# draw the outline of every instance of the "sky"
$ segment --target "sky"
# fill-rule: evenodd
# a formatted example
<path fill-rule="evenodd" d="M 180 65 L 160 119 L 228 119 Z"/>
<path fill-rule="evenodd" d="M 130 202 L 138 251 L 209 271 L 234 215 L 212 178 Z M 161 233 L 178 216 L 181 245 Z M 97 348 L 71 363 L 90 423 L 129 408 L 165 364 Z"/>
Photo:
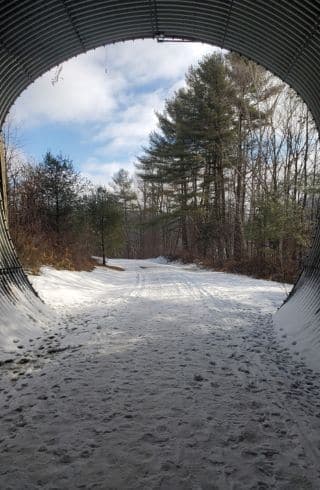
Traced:
<path fill-rule="evenodd" d="M 20 150 L 27 157 L 39 162 L 48 149 L 55 154 L 61 153 L 72 160 L 76 169 L 95 184 L 106 185 L 120 168 L 126 168 L 130 173 L 134 172 L 134 163 L 141 152 L 142 146 L 147 144 L 149 133 L 156 128 L 156 120 L 155 111 L 161 111 L 164 107 L 165 100 L 173 95 L 174 91 L 183 86 L 185 74 L 191 64 L 195 64 L 205 55 L 218 48 L 199 43 L 158 43 L 152 39 L 126 42 L 99 48 L 72 59 L 46 73 L 24 91 L 10 111 L 9 117 L 13 125 L 18 128 Z"/>

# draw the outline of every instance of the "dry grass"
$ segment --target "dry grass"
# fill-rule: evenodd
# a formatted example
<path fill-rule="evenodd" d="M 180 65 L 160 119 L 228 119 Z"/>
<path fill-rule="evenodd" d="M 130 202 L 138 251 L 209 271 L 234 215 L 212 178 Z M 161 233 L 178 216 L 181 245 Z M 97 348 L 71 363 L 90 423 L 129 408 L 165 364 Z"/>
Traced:
<path fill-rule="evenodd" d="M 51 266 L 57 269 L 63 269 L 77 271 L 91 271 L 96 265 L 95 261 L 88 254 L 80 245 L 76 244 L 72 246 L 57 245 L 52 243 L 44 237 L 34 234 L 25 234 L 20 231 L 18 235 L 13 237 L 18 256 L 25 270 L 34 275 L 38 275 L 42 266 Z"/>
<path fill-rule="evenodd" d="M 251 259 L 243 260 L 239 262 L 232 260 L 225 261 L 223 265 L 219 267 L 215 267 L 215 270 L 218 270 L 222 272 L 228 272 L 248 275 L 249 276 L 260 279 L 265 279 L 280 282 L 293 283 L 296 281 L 299 271 L 297 263 L 291 260 L 286 262 L 286 264 L 281 264 L 279 260 L 253 258 Z"/>
<path fill-rule="evenodd" d="M 272 257 L 260 258 L 256 257 L 249 259 L 243 259 L 240 261 L 236 261 L 231 259 L 225 260 L 222 264 L 215 262 L 210 258 L 197 260 L 182 254 L 181 256 L 177 255 L 174 257 L 168 257 L 169 260 L 179 260 L 184 263 L 198 263 L 199 266 L 217 271 L 247 275 L 255 278 L 271 280 L 279 282 L 291 283 L 293 284 L 297 279 L 299 272 L 299 267 L 296 261 L 291 259 L 282 264 L 279 260 Z"/>

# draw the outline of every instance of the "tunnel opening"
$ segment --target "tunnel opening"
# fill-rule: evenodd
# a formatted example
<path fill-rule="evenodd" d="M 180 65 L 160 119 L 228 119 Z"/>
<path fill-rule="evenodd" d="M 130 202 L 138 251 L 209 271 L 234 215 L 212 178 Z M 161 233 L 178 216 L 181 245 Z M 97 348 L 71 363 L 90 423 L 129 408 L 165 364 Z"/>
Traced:
<path fill-rule="evenodd" d="M 309 188 L 315 189 L 317 178 L 317 130 L 307 109 L 297 95 L 269 72 L 243 57 L 214 48 L 205 55 L 210 46 L 193 44 L 192 48 L 200 49 L 200 55 L 191 60 L 193 50 L 184 52 L 189 61 L 184 62 L 184 84 L 165 70 L 181 52 L 174 50 L 158 51 L 152 41 L 115 45 L 115 50 L 100 49 L 72 60 L 70 65 L 60 65 L 34 84 L 31 91 L 25 92 L 18 106 L 24 117 L 22 139 L 38 141 L 28 146 L 36 149 L 38 163 L 29 166 L 12 143 L 7 149 L 7 164 L 9 172 L 11 234 L 27 269 L 36 271 L 36 264 L 27 249 L 33 248 L 41 266 L 41 252 L 49 266 L 57 248 L 68 245 L 68 227 L 74 224 L 65 219 L 64 214 L 72 213 L 71 204 L 75 196 L 81 208 L 80 194 L 90 207 L 93 199 L 89 191 L 90 184 L 83 184 L 72 167 L 72 159 L 63 156 L 65 143 L 74 153 L 74 133 L 79 130 L 78 154 L 88 151 L 81 141 L 82 133 L 95 143 L 94 155 L 109 148 L 112 161 L 118 162 L 126 151 L 125 161 L 131 161 L 130 134 L 139 141 L 133 168 L 137 180 L 133 181 L 130 173 L 122 183 L 119 175 L 109 175 L 112 187 L 101 192 L 107 182 L 107 175 L 93 198 L 106 206 L 105 213 L 116 210 L 117 199 L 122 200 L 126 192 L 136 197 L 125 197 L 131 217 L 132 239 L 129 223 L 125 223 L 126 247 L 117 251 L 128 258 L 144 258 L 162 255 L 187 261 L 195 260 L 219 270 L 247 273 L 252 276 L 293 283 L 300 269 L 306 246 L 300 249 L 292 244 L 305 238 L 305 244 L 316 217 L 317 199 Z M 101 164 L 101 179 L 108 164 L 97 157 L 84 158 L 89 164 L 79 167 L 82 172 L 92 169 L 89 179 Z M 112 236 L 112 216 L 103 216 L 104 221 L 90 232 L 104 238 L 106 228 Z M 160 110 L 157 95 L 160 89 L 152 82 L 167 76 L 173 88 L 166 86 L 160 96 L 166 101 Z M 144 127 L 147 114 L 143 114 L 143 105 L 149 105 L 146 110 L 158 114 L 154 122 L 156 129 Z M 80 254 L 99 255 L 100 246 L 89 252 L 88 236 L 83 238 L 87 241 L 87 250 L 80 249 L 81 237 L 75 244 Z M 116 57 L 126 61 L 133 88 L 126 87 L 128 81 L 122 81 L 123 62 Z M 297 217 L 301 211 L 305 212 L 308 224 L 302 229 Z M 56 266 L 68 268 L 68 259 L 57 255 Z M 129 106 L 114 106 L 113 98 L 130 100 Z M 139 57 L 142 67 L 135 71 L 128 61 Z M 193 94 L 202 89 L 213 92 L 192 101 Z M 14 116 L 5 127 L 9 146 Z M 109 255 L 117 256 L 111 240 L 106 246 Z M 118 82 L 120 86 L 108 101 L 110 87 Z M 136 218 L 133 207 L 139 207 L 144 206 L 141 218 Z M 61 196 L 57 195 L 52 178 L 59 180 Z M 80 125 L 88 120 L 95 126 L 92 131 Z M 140 141 L 140 125 L 150 140 Z M 206 130 L 205 117 L 216 120 Z M 86 100 L 84 93 L 90 91 L 98 94 Z M 34 240 L 34 246 L 27 243 L 30 230 Z M 225 123 L 219 114 L 221 109 L 229 120 Z M 94 76 L 108 75 L 95 84 Z M 94 109 L 106 105 L 100 116 Z M 153 202 L 149 192 L 161 196 Z M 53 148 L 61 153 L 55 155 L 47 148 Z M 53 90 L 60 82 L 62 87 L 58 92 Z M 108 134 L 107 146 L 100 148 Z M 100 90 L 105 82 L 107 95 Z M 52 236 L 46 249 L 45 238 Z M 65 202 L 69 193 L 70 210 Z M 119 148 L 120 159 L 112 147 Z M 151 208 L 156 208 L 155 214 L 149 216 Z M 39 132 L 30 130 L 33 126 L 39 127 Z M 215 216 L 213 207 L 217 207 L 219 216 Z M 201 107 L 205 105 L 207 112 L 202 114 Z M 218 81 L 219 71 L 224 83 Z M 156 222 L 162 217 L 163 226 Z M 110 167 L 116 170 L 116 165 L 111 162 Z M 159 73 L 151 64 L 152 58 Z M 60 123 L 63 132 L 56 130 Z M 221 178 L 221 189 L 216 183 Z M 170 125 L 171 135 L 165 125 Z"/>
<path fill-rule="evenodd" d="M 319 43 L 318 25 L 319 5 L 302 2 L 286 3 L 269 6 L 261 2 L 197 2 L 170 2 L 164 1 L 142 2 L 82 2 L 80 6 L 72 0 L 64 2 L 52 1 L 49 8 L 40 2 L 3 4 L 1 8 L 1 26 L 2 32 L 0 68 L 1 91 L 0 98 L 0 121 L 2 125 L 9 109 L 19 94 L 45 71 L 71 57 L 103 44 L 138 38 L 157 38 L 161 41 L 173 38 L 184 40 L 196 40 L 237 52 L 261 64 L 295 89 L 309 107 L 317 124 L 320 119 L 320 109 L 318 85 L 319 73 L 317 50 Z M 313 247 L 304 264 L 302 273 L 289 299 L 276 316 L 277 323 L 289 325 L 295 337 L 313 339 L 314 346 L 318 346 L 320 316 L 319 303 L 319 250 L 320 236 L 318 228 L 315 232 Z M 2 189 L 1 214 L 1 269 L 1 307 L 6 315 L 15 315 L 14 310 L 22 297 L 27 299 L 31 311 L 38 302 L 15 254 L 5 222 L 6 205 Z M 14 308 L 8 294 L 9 284 L 12 291 L 12 284 L 18 293 Z M 4 163 L 2 162 L 2 188 L 4 183 Z"/>
<path fill-rule="evenodd" d="M 315 229 L 312 249 L 304 262 L 302 272 L 288 300 L 274 316 L 275 329 L 270 316 L 274 295 L 270 281 L 261 281 L 258 289 L 254 279 L 205 271 L 192 272 L 173 264 L 127 263 L 127 272 L 97 268 L 93 274 L 69 272 L 69 291 L 58 272 L 51 270 L 37 278 L 43 289 L 60 296 L 60 313 L 67 314 L 63 326 L 35 295 L 15 252 L 7 225 L 5 192 L 0 194 L 0 339 L 6 339 L 5 352 L 0 351 L 1 380 L 0 390 L 3 400 L 0 481 L 7 488 L 92 487 L 103 488 L 275 488 L 317 488 L 319 480 L 319 377 L 310 367 L 319 372 L 320 321 L 319 296 L 320 226 Z M 127 39 L 160 38 L 196 39 L 240 53 L 264 66 L 295 89 L 310 108 L 316 124 L 320 125 L 319 2 L 301 0 L 274 2 L 259 0 L 75 0 L 13 0 L 0 3 L 0 125 L 19 94 L 43 73 L 67 59 L 98 46 Z M 239 301 L 234 302 L 229 291 L 237 283 Z M 97 296 L 87 303 L 91 280 Z M 2 188 L 6 181 L 6 169 L 1 161 Z M 70 291 L 69 302 L 76 302 L 73 312 L 66 307 Z M 286 349 L 277 337 L 278 332 L 287 344 Z"/>

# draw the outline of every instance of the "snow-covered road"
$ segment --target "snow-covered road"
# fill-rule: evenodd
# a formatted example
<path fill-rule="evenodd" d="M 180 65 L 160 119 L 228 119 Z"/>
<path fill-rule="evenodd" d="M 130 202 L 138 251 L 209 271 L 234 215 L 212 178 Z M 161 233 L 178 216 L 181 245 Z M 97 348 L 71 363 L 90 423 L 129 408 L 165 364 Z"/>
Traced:
<path fill-rule="evenodd" d="M 285 292 L 281 284 L 228 274 L 201 271 L 189 266 L 165 265 L 150 261 L 117 261 L 112 262 L 126 268 L 123 272 L 99 267 L 89 274 L 45 269 L 42 276 L 32 279 L 41 296 L 54 308 L 56 317 L 43 339 L 31 340 L 30 346 L 21 346 L 21 355 L 1 368 L 0 393 L 2 402 L 0 440 L 0 489 L 6 489 L 147 489 L 181 490 L 248 489 L 281 489 L 294 490 L 320 488 L 320 387 L 316 376 L 306 365 L 298 352 L 290 351 L 278 341 L 270 315 L 284 300 Z"/>

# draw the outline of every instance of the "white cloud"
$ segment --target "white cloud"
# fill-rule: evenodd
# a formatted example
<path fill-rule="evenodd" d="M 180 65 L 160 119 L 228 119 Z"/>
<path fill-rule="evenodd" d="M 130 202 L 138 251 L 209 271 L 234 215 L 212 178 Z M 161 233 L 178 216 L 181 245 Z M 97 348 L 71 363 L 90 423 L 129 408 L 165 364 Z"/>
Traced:
<path fill-rule="evenodd" d="M 197 43 L 159 43 L 149 39 L 149 40 L 129 42 L 121 44 L 117 44 L 111 47 L 107 47 L 105 61 L 109 65 L 111 70 L 115 69 L 128 74 L 128 80 L 134 83 L 145 84 L 155 80 L 173 80 L 184 75 L 186 68 L 207 53 L 212 52 L 213 47 L 205 44 Z"/>
<path fill-rule="evenodd" d="M 160 44 L 153 40 L 139 40 L 102 47 L 73 59 L 63 64 L 61 75 L 57 83 L 53 85 L 52 81 L 57 72 L 55 68 L 41 77 L 25 91 L 17 101 L 13 109 L 13 116 L 17 122 L 21 121 L 36 128 L 44 123 L 73 124 L 74 129 L 79 123 L 82 127 L 81 136 L 75 144 L 82 140 L 84 126 L 86 137 L 85 143 L 92 146 L 91 157 L 84 156 L 85 161 L 81 166 L 83 173 L 95 183 L 106 183 L 116 171 L 123 167 L 134 171 L 133 161 L 143 145 L 147 143 L 149 133 L 156 127 L 155 111 L 163 110 L 165 99 L 171 96 L 173 92 L 184 85 L 184 75 L 189 66 L 197 62 L 204 55 L 214 51 L 212 46 L 196 43 L 179 43 Z"/>
<path fill-rule="evenodd" d="M 125 82 L 120 72 L 107 76 L 95 57 L 93 52 L 86 55 L 82 55 L 63 64 L 61 74 L 58 81 L 53 86 L 52 81 L 56 73 L 56 69 L 52 70 L 41 77 L 25 91 L 17 101 L 13 109 L 13 116 L 16 120 L 36 124 L 40 124 L 44 122 L 87 122 L 103 120 L 117 107 L 117 98 L 115 92 L 124 88 Z"/>
<path fill-rule="evenodd" d="M 130 172 L 130 174 L 133 174 L 135 170 L 134 163 L 133 161 L 123 162 L 117 162 L 113 161 L 105 163 L 93 157 L 89 160 L 81 165 L 81 174 L 85 177 L 89 179 L 93 184 L 107 186 L 112 180 L 113 175 L 119 171 L 120 169 L 124 168 Z"/>
<path fill-rule="evenodd" d="M 53 86 L 52 81 L 57 73 L 57 69 L 52 69 L 33 83 L 18 99 L 13 108 L 13 113 L 16 120 L 36 124 L 40 124 L 44 122 L 86 122 L 99 121 L 111 118 L 114 111 L 118 109 L 120 101 L 126 101 L 127 93 L 157 80 L 166 80 L 175 81 L 183 78 L 185 72 L 189 65 L 195 62 L 203 55 L 212 51 L 213 47 L 197 43 L 175 44 L 158 44 L 153 40 L 133 41 L 100 48 L 72 59 L 63 64 L 61 74 L 57 83 Z"/>
<path fill-rule="evenodd" d="M 149 132 L 156 126 L 157 119 L 155 112 L 163 109 L 165 96 L 166 95 L 160 90 L 155 92 L 144 94 L 137 96 L 134 104 L 130 104 L 126 109 L 118 114 L 113 121 L 104 125 L 97 133 L 93 139 L 100 144 L 96 152 L 102 155 L 106 155 L 111 152 L 119 150 L 124 151 L 131 151 L 138 148 L 147 141 Z"/>

